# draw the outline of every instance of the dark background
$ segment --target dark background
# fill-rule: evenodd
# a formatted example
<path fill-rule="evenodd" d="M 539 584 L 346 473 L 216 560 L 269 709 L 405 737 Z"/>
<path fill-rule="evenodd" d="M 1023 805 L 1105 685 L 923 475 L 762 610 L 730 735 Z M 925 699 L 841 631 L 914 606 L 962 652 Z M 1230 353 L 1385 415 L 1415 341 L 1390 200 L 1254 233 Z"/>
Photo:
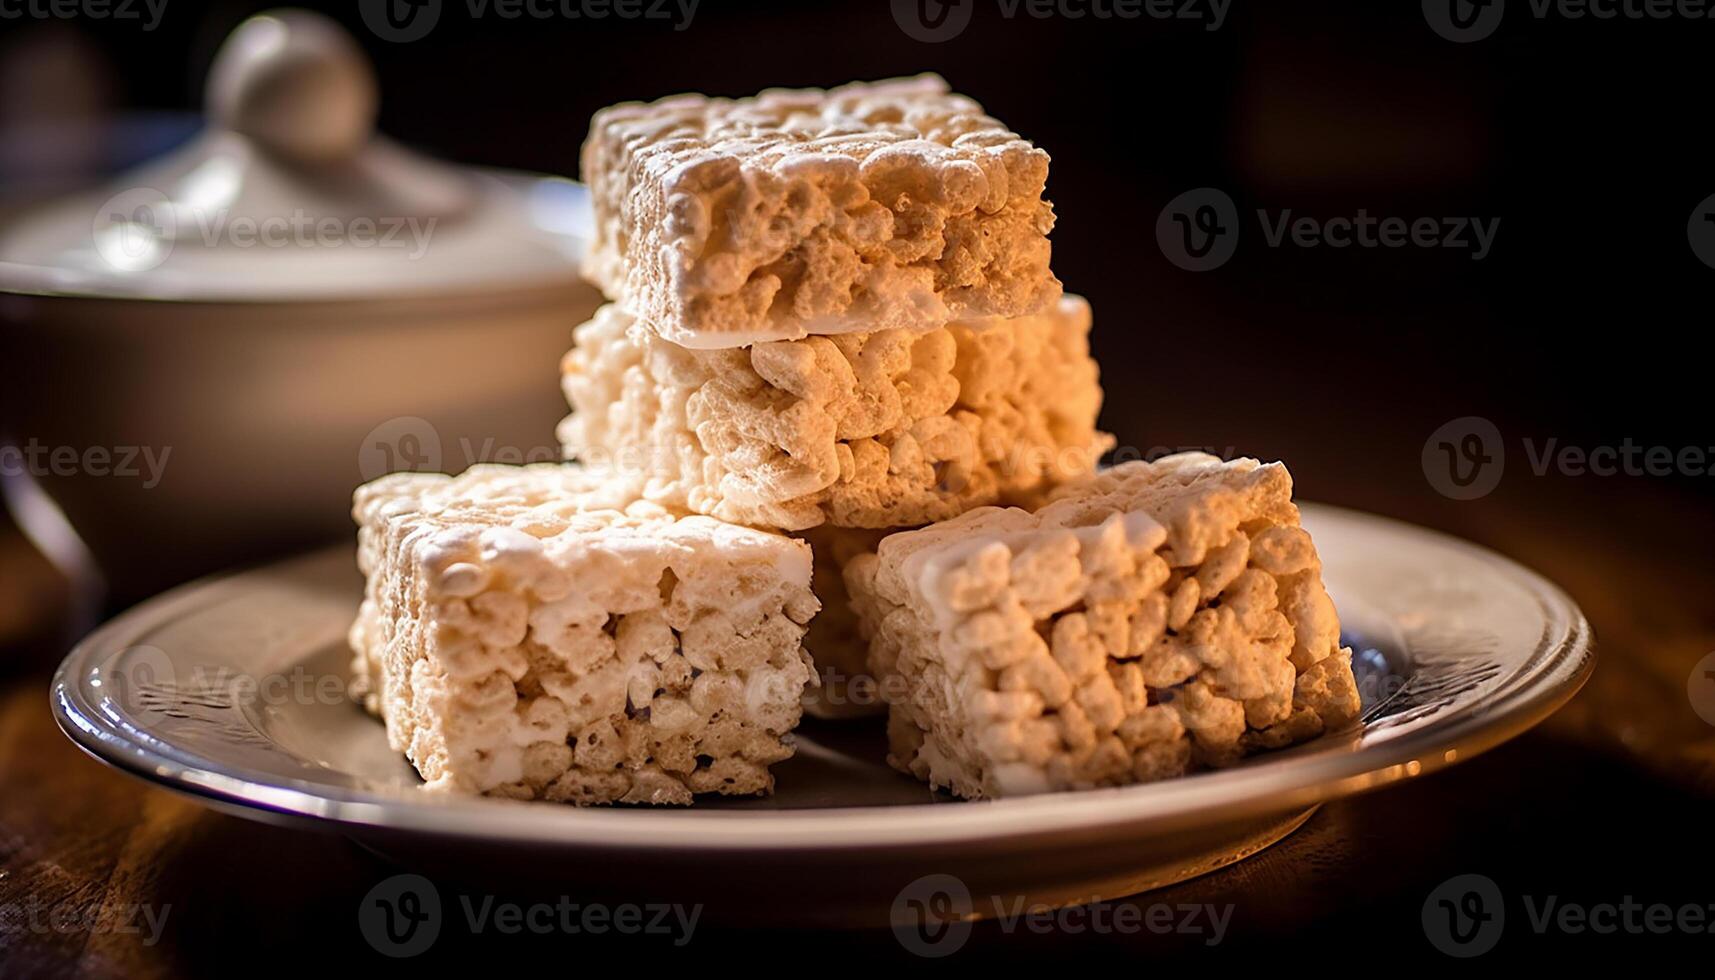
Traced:
<path fill-rule="evenodd" d="M 976 2 L 968 28 L 947 43 L 918 43 L 898 27 L 887 2 L 700 2 L 688 30 L 662 20 L 471 17 L 463 0 L 444 0 L 439 22 L 425 39 L 397 44 L 373 36 L 350 3 L 310 3 L 349 26 L 374 60 L 382 82 L 381 129 L 422 151 L 460 161 L 574 175 L 589 115 L 604 104 L 694 90 L 723 95 L 934 71 L 1050 152 L 1056 273 L 1096 309 L 1095 351 L 1105 370 L 1108 428 L 1137 450 L 1199 446 L 1290 462 L 1305 496 L 1377 510 L 1405 490 L 1421 494 L 1422 519 L 1459 530 L 1471 507 L 1438 497 L 1420 474 L 1423 443 L 1440 424 L 1465 415 L 1492 419 L 1520 463 L 1523 439 L 1578 445 L 1715 446 L 1705 374 L 1708 322 L 1699 292 L 1715 275 L 1688 247 L 1686 222 L 1715 186 L 1703 103 L 1715 21 L 1535 18 L 1522 0 L 1487 40 L 1455 45 L 1431 31 L 1417 3 L 1236 2 L 1218 31 L 1201 21 L 1003 16 L 998 2 Z M 15 150 L 25 122 L 118 110 L 195 111 L 213 50 L 236 23 L 267 4 L 172 1 L 153 32 L 115 21 L 1 21 L 0 68 Z M 1271 215 L 1500 218 L 1494 249 L 1479 262 L 1464 248 L 1267 248 L 1254 212 Z M 1237 200 L 1243 227 L 1236 257 L 1212 273 L 1185 273 L 1166 261 L 1153 235 L 1158 214 L 1178 193 L 1217 187 Z M 1653 480 L 1650 490 L 1710 499 L 1715 480 L 1705 473 Z M 1542 481 L 1517 464 L 1496 494 L 1527 500 Z M 64 177 L 62 170 L 13 164 L 11 185 Z"/>
<path fill-rule="evenodd" d="M 1547 572 L 1580 600 L 1596 626 L 1604 659 L 1590 688 L 1542 730 L 1499 752 L 1426 781 L 1326 808 L 1299 837 L 1248 865 L 1167 892 L 1160 900 L 1241 902 L 1225 958 L 1176 942 L 977 934 L 961 957 L 1017 960 L 1228 959 L 1348 972 L 1431 956 L 1416 918 L 1425 894 L 1452 873 L 1483 871 L 1512 888 L 1601 900 L 1714 901 L 1707 836 L 1715 785 L 1715 733 L 1686 702 L 1687 672 L 1715 643 L 1709 560 L 1715 541 L 1715 476 L 1533 475 L 1522 442 L 1711 448 L 1707 292 L 1715 273 L 1687 245 L 1687 220 L 1715 187 L 1706 103 L 1715 21 L 1537 18 L 1517 0 L 1492 38 L 1461 46 L 1436 35 L 1416 2 L 1235 2 L 1225 23 L 1013 17 L 982 1 L 957 39 L 925 45 L 899 29 L 886 2 L 701 2 L 687 31 L 661 21 L 472 19 L 453 1 L 425 40 L 396 45 L 368 34 L 351 3 L 311 3 L 347 25 L 374 58 L 382 84 L 381 129 L 423 151 L 462 161 L 574 175 L 589 114 L 605 104 L 690 90 L 726 95 L 934 70 L 1051 153 L 1057 275 L 1092 301 L 1107 398 L 1104 425 L 1137 450 L 1195 447 L 1289 461 L 1304 497 L 1392 514 L 1473 538 Z M 116 23 L 0 21 L 0 148 L 44 114 L 195 110 L 208 62 L 223 35 L 263 4 L 174 1 L 153 33 Z M 386 869 L 340 845 L 206 817 L 204 839 L 278 852 L 245 875 L 274 874 L 294 897 L 262 939 L 288 941 L 295 921 L 349 948 L 349 902 Z M 1351 217 L 1361 208 L 1376 216 L 1501 218 L 1493 252 L 1479 262 L 1466 249 L 1267 248 L 1253 213 Z M 1157 247 L 1154 224 L 1168 200 L 1198 186 L 1226 190 L 1246 217 L 1235 258 L 1212 273 L 1181 272 Z M 1441 424 L 1466 415 L 1494 421 L 1510 457 L 1495 493 L 1461 502 L 1438 494 L 1423 469 L 1424 443 Z M 776 954 L 815 969 L 820 955 L 904 957 L 885 934 L 719 936 L 706 963 L 765 963 Z M 54 651 L 51 576 L 22 556 L 2 566 L 13 650 Z M 1635 955 L 1661 942 L 1707 950 L 1707 938 L 1531 937 L 1518 930 L 1495 957 L 1533 963 Z M 47 826 L 17 801 L 0 813 L 0 852 L 16 870 L 44 859 L 25 831 Z M 207 921 L 157 968 L 219 968 L 232 938 Z M 9 192 L 52 182 L 55 173 L 5 154 Z M 92 771 L 48 732 L 26 743 Z M 20 699 L 40 697 L 42 676 L 22 674 Z M 326 892 L 316 868 L 331 859 L 341 884 Z"/>

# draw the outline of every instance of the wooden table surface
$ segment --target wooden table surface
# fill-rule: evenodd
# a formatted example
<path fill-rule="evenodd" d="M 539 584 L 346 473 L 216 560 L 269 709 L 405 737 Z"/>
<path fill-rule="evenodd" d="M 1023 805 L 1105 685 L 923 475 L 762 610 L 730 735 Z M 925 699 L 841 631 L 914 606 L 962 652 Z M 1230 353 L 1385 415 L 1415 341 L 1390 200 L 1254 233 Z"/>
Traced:
<path fill-rule="evenodd" d="M 1715 730 L 1694 712 L 1687 686 L 1695 665 L 1715 647 L 1709 556 L 1715 541 L 1715 516 L 1698 496 L 1661 484 L 1566 483 L 1495 496 L 1479 507 L 1430 503 L 1413 516 L 1474 538 L 1546 572 L 1578 598 L 1596 628 L 1601 656 L 1593 681 L 1570 705 L 1535 731 L 1493 752 L 1435 775 L 1323 807 L 1300 832 L 1256 857 L 1219 872 L 1127 902 L 1232 907 L 1221 959 L 1316 967 L 1346 955 L 1420 959 L 1431 968 L 1441 964 L 1419 919 L 1428 892 L 1457 873 L 1484 873 L 1511 896 L 1549 896 L 1575 902 L 1715 903 L 1707 840 L 1715 803 Z M 573 968 L 592 950 L 605 957 L 692 956 L 698 963 L 755 964 L 780 954 L 916 963 L 887 930 L 820 933 L 701 927 L 681 949 L 663 936 L 468 936 L 448 927 L 424 961 L 384 960 L 361 939 L 356 909 L 369 888 L 398 870 L 338 836 L 274 828 L 218 814 L 112 771 L 83 756 L 54 728 L 47 705 L 48 676 L 62 645 L 44 612 L 62 599 L 50 574 L 13 533 L 0 535 L 0 645 L 0 977 L 221 975 L 385 966 L 540 963 Z M 1076 954 L 1079 963 L 1208 960 L 1207 934 L 1033 933 L 982 922 L 950 963 L 1059 961 Z M 1514 919 L 1489 959 L 1541 965 L 1544 957 L 1634 955 L 1674 944 L 1705 953 L 1714 937 L 1538 933 Z M 1600 513 L 1624 519 L 1575 520 L 1572 515 Z"/>

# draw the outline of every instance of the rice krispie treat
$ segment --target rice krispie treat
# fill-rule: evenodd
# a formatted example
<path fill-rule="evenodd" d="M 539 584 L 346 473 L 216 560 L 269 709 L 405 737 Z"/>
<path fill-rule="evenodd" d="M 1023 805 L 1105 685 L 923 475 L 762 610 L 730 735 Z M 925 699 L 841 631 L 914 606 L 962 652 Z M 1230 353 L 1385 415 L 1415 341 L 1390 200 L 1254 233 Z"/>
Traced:
<path fill-rule="evenodd" d="M 868 528 L 911 527 L 955 516 L 976 506 L 1023 500 L 1090 471 L 1113 440 L 1094 428 L 1102 397 L 1096 364 L 1089 354 L 1090 309 L 1083 299 L 1067 295 L 1047 314 L 1009 319 L 958 322 L 924 333 L 894 330 L 762 343 L 746 349 L 691 350 L 662 339 L 611 304 L 575 332 L 576 344 L 561 368 L 565 393 L 574 410 L 559 431 L 568 454 L 613 475 L 646 499 L 740 523 L 797 531 L 823 524 Z"/>
<path fill-rule="evenodd" d="M 523 467 L 477 465 L 459 477 L 395 473 L 357 489 L 354 505 L 367 595 L 351 635 L 359 678 L 356 689 L 385 721 L 390 743 L 413 763 L 432 789 L 578 803 L 689 803 L 695 793 L 754 794 L 772 790 L 769 766 L 790 756 L 804 688 L 815 679 L 801 640 L 818 604 L 810 591 L 811 555 L 804 542 L 699 516 L 678 516 L 650 503 L 624 503 L 575 467 L 551 464 Z"/>
<path fill-rule="evenodd" d="M 1361 709 L 1348 650 L 1340 648 L 1338 616 L 1321 583 L 1319 558 L 1291 500 L 1291 479 L 1283 466 L 1190 453 L 1114 467 L 1057 493 L 1039 510 L 985 508 L 921 530 L 895 534 L 847 566 L 846 579 L 871 647 L 871 664 L 889 701 L 890 760 L 896 767 L 967 798 L 994 797 L 1138 782 L 1179 775 L 1196 766 L 1227 766 L 1248 752 L 1285 746 L 1349 724 Z"/>
<path fill-rule="evenodd" d="M 695 348 L 729 347 L 809 335 L 890 329 L 933 330 L 958 317 L 1020 316 L 1048 309 L 1061 290 L 1049 267 L 1053 206 L 1042 198 L 1050 158 L 931 75 L 819 90 L 775 90 L 737 100 L 688 95 L 611 107 L 596 114 L 582 152 L 582 172 L 591 192 L 595 229 L 584 272 L 609 295 L 669 340 Z"/>

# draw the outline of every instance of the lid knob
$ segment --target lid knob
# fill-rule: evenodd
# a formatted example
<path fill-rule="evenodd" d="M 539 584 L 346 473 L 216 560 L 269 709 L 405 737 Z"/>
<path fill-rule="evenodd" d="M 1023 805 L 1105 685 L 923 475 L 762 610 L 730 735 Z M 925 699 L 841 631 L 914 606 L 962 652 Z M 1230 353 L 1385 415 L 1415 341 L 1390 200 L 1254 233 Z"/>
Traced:
<path fill-rule="evenodd" d="M 211 69 L 207 89 L 208 125 L 199 138 L 119 176 L 115 182 L 0 222 L 0 291 L 184 301 L 317 302 L 469 294 L 512 298 L 523 286 L 575 290 L 588 216 L 588 197 L 570 181 L 459 167 L 416 154 L 373 130 L 378 100 L 376 78 L 356 42 L 330 19 L 296 9 L 265 12 L 242 23 L 223 44 Z"/>
<path fill-rule="evenodd" d="M 208 112 L 215 125 L 244 135 L 264 150 L 288 162 L 307 165 L 326 164 L 349 159 L 369 141 L 375 121 L 378 99 L 377 83 L 370 64 L 350 36 L 330 18 L 303 10 L 277 10 L 252 17 L 239 26 L 222 45 L 211 69 L 208 90 Z"/>

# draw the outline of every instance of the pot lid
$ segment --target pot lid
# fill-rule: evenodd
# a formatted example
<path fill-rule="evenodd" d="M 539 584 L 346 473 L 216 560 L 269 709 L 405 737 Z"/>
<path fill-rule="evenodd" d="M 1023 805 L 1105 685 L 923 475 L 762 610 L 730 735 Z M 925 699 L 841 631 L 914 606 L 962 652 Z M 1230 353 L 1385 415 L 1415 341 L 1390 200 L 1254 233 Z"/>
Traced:
<path fill-rule="evenodd" d="M 249 18 L 227 39 L 213 63 L 207 86 L 208 127 L 184 147 L 123 175 L 111 185 L 26 214 L 0 236 L 0 290 L 119 298 L 224 301 L 344 300 L 481 291 L 574 282 L 590 220 L 584 187 L 562 178 L 455 167 L 419 156 L 373 132 L 378 91 L 372 68 L 352 38 L 330 19 L 306 11 L 284 10 Z"/>

